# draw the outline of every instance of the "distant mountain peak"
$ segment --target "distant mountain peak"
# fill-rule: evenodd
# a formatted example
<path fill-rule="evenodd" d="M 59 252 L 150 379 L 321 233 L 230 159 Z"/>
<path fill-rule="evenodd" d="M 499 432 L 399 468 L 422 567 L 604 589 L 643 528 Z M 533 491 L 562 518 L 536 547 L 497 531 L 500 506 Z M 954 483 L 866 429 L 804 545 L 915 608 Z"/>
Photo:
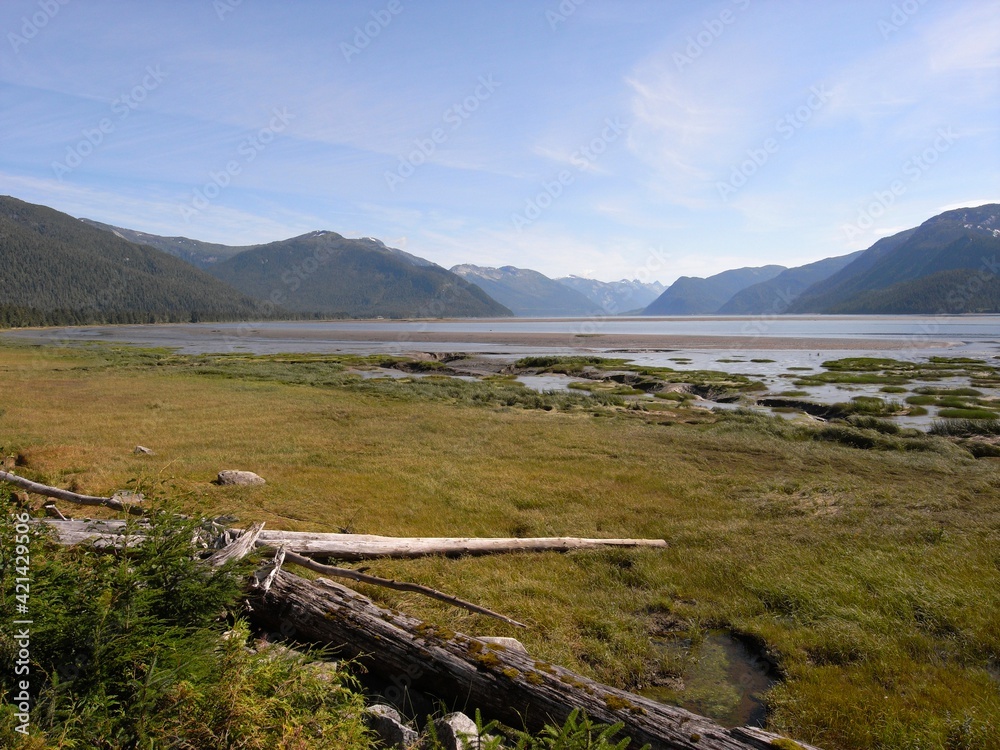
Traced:
<path fill-rule="evenodd" d="M 483 289 L 489 295 L 512 310 L 516 315 L 524 317 L 583 317 L 603 314 L 603 310 L 585 295 L 536 271 L 507 265 L 499 268 L 463 264 L 452 267 L 452 272 Z"/>

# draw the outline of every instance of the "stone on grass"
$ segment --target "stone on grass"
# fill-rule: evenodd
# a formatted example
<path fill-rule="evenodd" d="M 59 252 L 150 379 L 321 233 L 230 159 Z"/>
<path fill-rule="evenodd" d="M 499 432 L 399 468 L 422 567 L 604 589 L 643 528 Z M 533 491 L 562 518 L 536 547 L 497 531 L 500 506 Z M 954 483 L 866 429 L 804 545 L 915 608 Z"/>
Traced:
<path fill-rule="evenodd" d="M 404 724 L 399 713 L 393 707 L 383 704 L 375 704 L 365 709 L 364 716 L 366 725 L 377 734 L 382 744 L 387 748 L 397 748 L 401 750 L 409 748 L 415 744 L 418 738 L 417 732 Z"/>
<path fill-rule="evenodd" d="M 155 455 L 154 451 L 144 446 L 140 445 L 136 445 L 133 451 L 134 454 L 141 455 Z"/>
<path fill-rule="evenodd" d="M 524 654 L 528 653 L 524 645 L 517 639 L 509 637 L 477 636 L 477 639 L 487 643 L 503 647 L 504 649 Z"/>
<path fill-rule="evenodd" d="M 484 736 L 480 741 L 478 729 L 475 722 L 463 713 L 455 712 L 434 721 L 434 729 L 438 740 L 446 750 L 479 750 L 481 746 L 485 746 L 489 738 Z"/>
<path fill-rule="evenodd" d="M 244 486 L 261 485 L 265 484 L 265 480 L 258 475 L 250 471 L 234 470 L 223 470 L 218 473 L 217 484 L 222 485 L 239 485 Z"/>

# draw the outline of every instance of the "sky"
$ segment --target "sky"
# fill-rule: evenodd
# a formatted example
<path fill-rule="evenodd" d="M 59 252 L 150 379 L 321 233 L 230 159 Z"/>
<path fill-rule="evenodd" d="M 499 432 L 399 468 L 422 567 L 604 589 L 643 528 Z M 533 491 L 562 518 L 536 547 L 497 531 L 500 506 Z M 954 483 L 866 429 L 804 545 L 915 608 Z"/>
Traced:
<path fill-rule="evenodd" d="M 371 236 L 447 267 L 460 263 L 531 268 L 553 277 L 575 274 L 607 281 L 624 278 L 670 282 L 682 275 L 707 276 L 736 266 L 796 265 L 851 252 L 948 209 L 1000 200 L 1000 3 L 996 0 L 715 0 L 338 0 L 149 0 L 2 0 L 0 15 L 0 193 L 138 231 L 237 245 L 264 243 L 322 229 L 353 237 Z"/>

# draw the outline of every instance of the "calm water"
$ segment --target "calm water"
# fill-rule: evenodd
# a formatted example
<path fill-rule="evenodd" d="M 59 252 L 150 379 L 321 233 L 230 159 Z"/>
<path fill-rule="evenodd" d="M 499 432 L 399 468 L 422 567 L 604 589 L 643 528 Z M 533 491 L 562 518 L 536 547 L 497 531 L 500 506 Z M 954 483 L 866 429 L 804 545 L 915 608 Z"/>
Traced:
<path fill-rule="evenodd" d="M 251 353 L 365 351 L 397 350 L 402 346 L 424 350 L 515 351 L 538 351 L 537 347 L 490 345 L 475 340 L 478 333 L 560 333 L 581 336 L 580 344 L 598 351 L 603 350 L 600 339 L 586 340 L 589 334 L 708 336 L 712 337 L 753 336 L 752 349 L 768 350 L 768 339 L 797 338 L 877 340 L 921 347 L 928 341 L 948 342 L 949 347 L 970 348 L 992 353 L 1000 352 L 1000 316 L 781 316 L 547 319 L 468 319 L 433 321 L 364 321 L 224 323 L 74 327 L 11 331 L 2 335 L 19 339 L 74 342 L 97 341 L 173 347 L 187 353 L 242 351 Z M 407 342 L 407 337 L 416 334 L 431 336 L 435 334 L 468 334 L 468 342 Z M 367 341 L 345 340 L 344 335 L 356 337 L 367 332 L 397 340 Z M 747 351 L 747 345 L 735 348 Z"/>

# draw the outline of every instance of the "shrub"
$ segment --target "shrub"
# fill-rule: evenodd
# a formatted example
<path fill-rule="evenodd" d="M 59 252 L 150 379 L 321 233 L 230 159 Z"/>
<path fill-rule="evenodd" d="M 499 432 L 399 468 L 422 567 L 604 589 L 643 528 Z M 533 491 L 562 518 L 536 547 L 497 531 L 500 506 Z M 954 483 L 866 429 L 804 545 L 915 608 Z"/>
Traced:
<path fill-rule="evenodd" d="M 2 735 L 12 727 L 13 707 L 5 702 L 11 691 L 17 650 L 9 629 L 0 638 L 0 722 L 0 745 L 12 747 L 54 743 L 62 747 L 103 748 L 181 746 L 205 748 L 230 747 L 228 737 L 239 736 L 242 748 L 288 748 L 287 738 L 339 737 L 364 739 L 364 730 L 357 718 L 361 701 L 346 689 L 351 680 L 341 672 L 319 682 L 299 664 L 245 651 L 246 627 L 238 623 L 227 641 L 220 638 L 237 611 L 236 605 L 249 562 L 231 563 L 214 571 L 196 559 L 191 541 L 199 522 L 162 511 L 154 514 L 142 545 L 102 552 L 91 547 L 62 548 L 39 529 L 30 544 L 30 613 L 34 615 L 31 636 L 32 739 Z M 0 498 L 3 566 L 0 587 L 5 610 L 12 609 L 16 576 L 11 564 L 12 514 L 7 494 Z M 129 520 L 127 535 L 134 535 L 139 527 Z"/>

